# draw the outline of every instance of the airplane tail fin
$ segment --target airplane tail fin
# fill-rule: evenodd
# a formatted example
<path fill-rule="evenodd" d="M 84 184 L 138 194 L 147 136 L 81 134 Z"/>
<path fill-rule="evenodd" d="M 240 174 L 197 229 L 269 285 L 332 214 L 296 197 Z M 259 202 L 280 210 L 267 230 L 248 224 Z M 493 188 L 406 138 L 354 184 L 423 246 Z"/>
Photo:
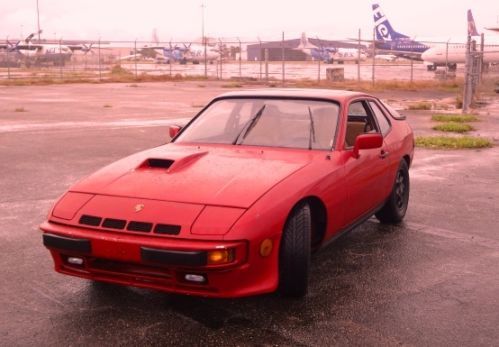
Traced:
<path fill-rule="evenodd" d="M 469 9 L 467 13 L 468 32 L 468 35 L 473 36 L 479 36 L 479 34 L 476 28 L 475 22 L 472 13 L 473 12 Z"/>
<path fill-rule="evenodd" d="M 299 46 L 298 45 L 297 49 L 301 49 L 303 50 L 308 49 L 308 50 L 312 49 L 316 49 L 317 47 L 311 43 L 308 39 L 306 35 L 306 33 L 302 33 Z"/>
<path fill-rule="evenodd" d="M 408 36 L 399 33 L 394 30 L 389 21 L 387 17 L 383 13 L 379 4 L 373 4 L 372 6 L 374 22 L 375 26 L 376 40 L 381 41 L 389 41 L 404 38 L 408 38 Z"/>

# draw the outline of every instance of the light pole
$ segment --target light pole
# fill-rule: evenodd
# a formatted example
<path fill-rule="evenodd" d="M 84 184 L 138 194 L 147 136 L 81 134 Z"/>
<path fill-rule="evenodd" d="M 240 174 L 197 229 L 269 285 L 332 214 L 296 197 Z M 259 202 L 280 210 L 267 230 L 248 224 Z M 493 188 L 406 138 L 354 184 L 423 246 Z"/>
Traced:
<path fill-rule="evenodd" d="M 207 51 L 205 35 L 205 31 L 204 26 L 205 26 L 204 19 L 204 11 L 205 7 L 204 3 L 201 4 L 202 16 L 202 41 L 204 48 L 204 77 L 207 78 Z"/>
<path fill-rule="evenodd" d="M 41 33 L 40 29 L 40 25 L 39 10 L 39 2 L 40 1 L 36 0 L 37 12 L 37 19 L 38 35 L 38 40 L 40 43 L 40 33 Z"/>

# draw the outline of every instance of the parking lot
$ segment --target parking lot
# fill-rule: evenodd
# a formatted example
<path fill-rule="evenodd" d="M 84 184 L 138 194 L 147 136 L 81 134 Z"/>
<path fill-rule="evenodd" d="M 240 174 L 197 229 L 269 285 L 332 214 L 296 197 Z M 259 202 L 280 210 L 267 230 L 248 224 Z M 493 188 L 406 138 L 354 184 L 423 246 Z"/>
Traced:
<path fill-rule="evenodd" d="M 55 273 L 49 252 L 43 247 L 38 225 L 44 220 L 51 205 L 72 183 L 106 164 L 129 154 L 169 141 L 167 124 L 183 124 L 214 96 L 227 90 L 221 82 L 195 82 L 126 84 L 82 84 L 27 87 L 0 87 L 0 279 L 0 345 L 11 346 L 42 345 L 229 345 L 329 346 L 334 345 L 497 345 L 499 338 L 499 219 L 499 148 L 449 151 L 417 149 L 411 173 L 411 197 L 405 222 L 399 226 L 385 226 L 371 219 L 313 257 L 309 295 L 301 300 L 291 300 L 272 295 L 232 300 L 215 300 L 100 284 Z M 476 126 L 479 133 L 499 140 L 499 101 L 491 98 L 488 105 L 481 109 L 482 119 Z M 413 100 L 455 98 L 454 94 L 442 92 L 387 92 L 375 95 L 396 101 L 399 107 Z M 428 133 L 430 112 L 404 111 L 417 134 Z"/>

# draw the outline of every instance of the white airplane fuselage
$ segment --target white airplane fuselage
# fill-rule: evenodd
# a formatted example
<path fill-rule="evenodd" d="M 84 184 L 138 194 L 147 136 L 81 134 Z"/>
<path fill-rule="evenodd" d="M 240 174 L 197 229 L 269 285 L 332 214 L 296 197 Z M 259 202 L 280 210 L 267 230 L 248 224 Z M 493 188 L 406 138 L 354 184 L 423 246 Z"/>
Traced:
<path fill-rule="evenodd" d="M 183 54 L 185 61 L 199 63 L 205 60 L 205 50 L 204 46 L 200 45 L 191 45 L 188 50 Z M 216 51 L 207 45 L 206 50 L 206 61 L 211 62 L 218 60 L 220 57 L 220 53 Z"/>
<path fill-rule="evenodd" d="M 344 62 L 351 61 L 358 61 L 360 56 L 360 61 L 364 61 L 367 57 L 365 53 L 363 53 L 361 49 L 360 53 L 359 55 L 359 50 L 354 48 L 340 48 L 335 51 L 330 53 L 330 58 L 334 61 Z"/>
<path fill-rule="evenodd" d="M 466 61 L 466 44 L 448 44 L 448 49 L 446 44 L 433 47 L 429 49 L 422 54 L 422 58 L 425 62 L 439 65 L 448 63 L 449 64 L 464 64 Z M 499 42 L 489 44 L 485 43 L 483 61 L 485 63 L 499 63 Z M 476 47 L 477 52 L 481 52 L 481 47 L 478 43 Z"/>

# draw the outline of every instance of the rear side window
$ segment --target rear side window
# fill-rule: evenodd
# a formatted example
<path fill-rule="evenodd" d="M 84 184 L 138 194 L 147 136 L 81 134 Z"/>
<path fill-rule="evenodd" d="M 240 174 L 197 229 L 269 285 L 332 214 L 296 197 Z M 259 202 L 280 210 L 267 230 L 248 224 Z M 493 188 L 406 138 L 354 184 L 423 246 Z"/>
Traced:
<path fill-rule="evenodd" d="M 384 114 L 378 105 L 373 101 L 369 101 L 370 106 L 375 116 L 379 126 L 382 135 L 386 135 L 390 129 L 391 126 L 389 122 Z"/>

